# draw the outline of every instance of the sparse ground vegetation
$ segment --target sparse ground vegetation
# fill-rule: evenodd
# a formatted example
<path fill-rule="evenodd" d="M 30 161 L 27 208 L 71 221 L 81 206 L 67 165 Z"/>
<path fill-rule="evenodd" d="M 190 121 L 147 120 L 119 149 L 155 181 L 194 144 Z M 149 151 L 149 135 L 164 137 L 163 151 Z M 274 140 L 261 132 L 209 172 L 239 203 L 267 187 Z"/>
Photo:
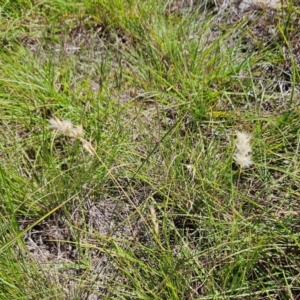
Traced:
<path fill-rule="evenodd" d="M 242 11 L 235 5 L 221 5 L 218 1 L 115 0 L 0 0 L 0 215 L 0 299 L 128 299 L 163 300 L 204 299 L 300 299 L 300 246 L 299 242 L 300 214 L 299 152 L 300 138 L 299 98 L 300 42 L 299 7 L 292 1 L 275 8 L 261 5 Z"/>

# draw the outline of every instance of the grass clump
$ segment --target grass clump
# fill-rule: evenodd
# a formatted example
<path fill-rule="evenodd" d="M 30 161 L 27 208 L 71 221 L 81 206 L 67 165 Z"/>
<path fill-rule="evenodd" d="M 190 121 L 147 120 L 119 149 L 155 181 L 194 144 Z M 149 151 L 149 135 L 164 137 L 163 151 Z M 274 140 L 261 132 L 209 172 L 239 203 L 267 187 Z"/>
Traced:
<path fill-rule="evenodd" d="M 294 299 L 299 295 L 299 171 L 298 50 L 295 36 L 298 31 L 298 7 L 291 4 L 280 9 L 263 8 L 240 12 L 228 6 L 201 5 L 175 1 L 75 1 L 8 1 L 1 9 L 0 91 L 1 119 L 0 167 L 1 189 L 0 299 Z"/>

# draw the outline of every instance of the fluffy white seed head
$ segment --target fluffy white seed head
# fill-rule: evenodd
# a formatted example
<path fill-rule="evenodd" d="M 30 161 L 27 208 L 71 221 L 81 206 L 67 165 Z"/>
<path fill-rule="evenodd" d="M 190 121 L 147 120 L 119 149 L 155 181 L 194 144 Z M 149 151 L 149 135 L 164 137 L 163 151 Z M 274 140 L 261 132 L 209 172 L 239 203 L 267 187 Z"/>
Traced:
<path fill-rule="evenodd" d="M 84 134 L 84 131 L 82 125 L 77 125 L 75 128 L 70 120 L 61 120 L 56 117 L 54 117 L 49 119 L 50 127 L 51 129 L 56 130 L 68 136 L 78 138 L 82 138 Z"/>
<path fill-rule="evenodd" d="M 73 128 L 71 132 L 72 136 L 78 138 L 82 138 L 84 134 L 83 126 L 81 125 L 82 124 L 78 125 L 74 128 Z"/>
<path fill-rule="evenodd" d="M 84 134 L 83 126 L 81 124 L 76 126 L 73 125 L 71 121 L 67 120 L 61 120 L 56 117 L 53 117 L 48 120 L 50 124 L 50 129 L 56 130 L 67 136 L 79 139 L 81 142 L 84 148 L 92 155 L 97 155 L 96 151 L 92 144 L 83 138 Z"/>
<path fill-rule="evenodd" d="M 236 131 L 237 138 L 236 143 L 236 151 L 234 155 L 234 159 L 237 164 L 242 168 L 250 167 L 253 162 L 250 154 L 252 150 L 250 143 L 251 137 L 248 133 Z"/>

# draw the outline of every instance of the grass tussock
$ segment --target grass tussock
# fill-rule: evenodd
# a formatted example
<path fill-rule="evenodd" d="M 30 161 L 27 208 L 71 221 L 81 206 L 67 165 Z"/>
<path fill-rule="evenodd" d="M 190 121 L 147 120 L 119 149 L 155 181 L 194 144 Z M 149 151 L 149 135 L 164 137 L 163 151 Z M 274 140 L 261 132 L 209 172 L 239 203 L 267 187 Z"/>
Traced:
<path fill-rule="evenodd" d="M 276 7 L 251 5 L 244 10 L 237 5 L 206 1 L 106 1 L 18 1 L 3 2 L 1 7 L 0 60 L 0 195 L 0 299 L 267 299 L 298 299 L 300 294 L 299 269 L 299 177 L 299 45 L 299 7 L 291 1 Z"/>

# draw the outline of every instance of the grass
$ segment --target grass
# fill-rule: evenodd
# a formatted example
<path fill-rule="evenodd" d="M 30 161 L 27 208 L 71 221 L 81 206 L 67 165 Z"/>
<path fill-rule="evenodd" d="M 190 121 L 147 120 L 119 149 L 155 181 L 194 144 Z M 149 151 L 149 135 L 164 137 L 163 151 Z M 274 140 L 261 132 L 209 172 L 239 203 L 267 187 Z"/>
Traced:
<path fill-rule="evenodd" d="M 299 267 L 299 86 L 298 7 L 291 4 L 281 10 L 253 10 L 237 14 L 229 8 L 222 11 L 210 4 L 179 8 L 170 1 L 108 0 L 90 1 L 15 1 L 1 1 L 0 68 L 0 118 L 1 122 L 0 163 L 1 213 L 0 236 L 0 299 L 254 299 L 298 299 L 300 294 Z M 236 131 L 249 132 L 251 136 L 253 165 L 242 170 L 234 162 Z M 87 151 L 80 139 L 50 129 L 48 120 L 53 117 L 71 121 L 75 125 L 82 124 L 85 132 L 84 138 L 93 150 Z"/>

